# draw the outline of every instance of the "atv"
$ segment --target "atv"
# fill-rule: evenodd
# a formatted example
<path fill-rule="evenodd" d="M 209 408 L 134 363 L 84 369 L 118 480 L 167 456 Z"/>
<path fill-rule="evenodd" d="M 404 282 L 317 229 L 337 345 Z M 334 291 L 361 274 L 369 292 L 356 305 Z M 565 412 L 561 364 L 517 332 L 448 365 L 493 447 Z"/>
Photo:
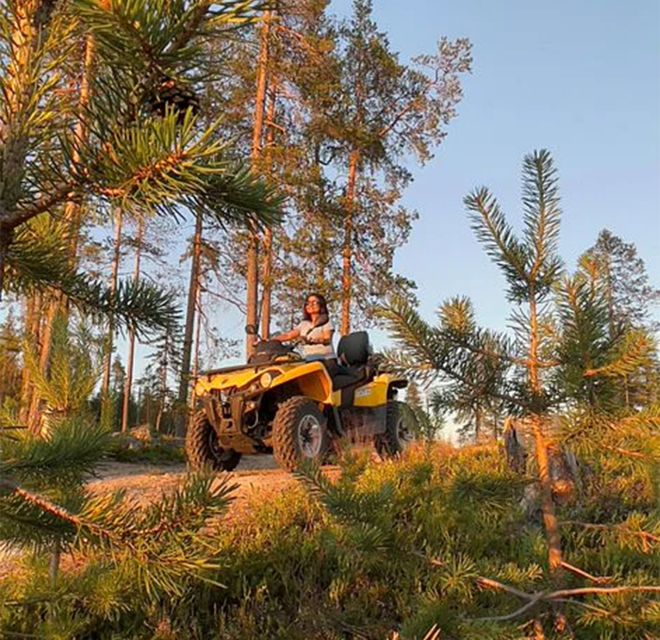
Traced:
<path fill-rule="evenodd" d="M 397 390 L 407 387 L 407 380 L 378 370 L 366 332 L 360 331 L 342 337 L 338 345 L 336 361 L 305 361 L 295 349 L 295 345 L 284 345 L 277 341 L 260 340 L 247 364 L 202 372 L 196 380 L 195 394 L 203 408 L 196 411 L 187 432 L 186 451 L 189 464 L 194 468 L 209 466 L 215 470 L 232 471 L 244 454 L 272 454 L 282 468 L 293 472 L 304 460 L 323 463 L 339 439 L 363 442 L 371 439 L 382 456 L 394 456 L 403 451 L 416 428 L 413 415 L 404 403 L 396 401 Z M 245 332 L 256 336 L 256 329 L 248 325 Z"/>

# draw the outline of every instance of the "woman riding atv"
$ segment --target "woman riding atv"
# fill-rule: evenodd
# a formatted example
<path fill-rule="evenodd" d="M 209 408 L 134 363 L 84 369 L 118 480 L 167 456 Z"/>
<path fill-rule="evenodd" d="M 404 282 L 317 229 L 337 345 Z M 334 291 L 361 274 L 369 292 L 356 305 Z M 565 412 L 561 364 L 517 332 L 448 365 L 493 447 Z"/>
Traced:
<path fill-rule="evenodd" d="M 230 471 L 235 468 L 242 454 L 272 453 L 280 467 L 294 471 L 305 461 L 323 463 L 334 444 L 343 438 L 347 441 L 372 441 L 381 455 L 396 455 L 404 449 L 408 432 L 408 422 L 401 403 L 396 401 L 397 390 L 406 387 L 407 381 L 385 372 L 378 372 L 372 364 L 367 332 L 356 332 L 342 337 L 337 346 L 338 363 L 332 344 L 333 328 L 329 321 L 326 302 L 323 296 L 315 293 L 306 297 L 302 322 L 292 330 L 269 340 L 259 341 L 247 364 L 202 372 L 196 382 L 196 393 L 201 403 L 187 431 L 186 450 L 191 466 L 196 469 L 210 465 L 216 470 Z M 306 362 L 302 362 L 291 346 L 282 345 L 282 341 L 300 341 Z M 246 333 L 256 336 L 256 326 L 247 325 Z"/>
<path fill-rule="evenodd" d="M 332 344 L 334 329 L 329 319 L 327 303 L 323 295 L 316 293 L 311 293 L 305 300 L 303 311 L 303 320 L 295 327 L 291 331 L 274 336 L 272 339 L 279 342 L 284 342 L 301 338 L 303 356 L 306 361 L 323 360 L 331 360 L 336 357 Z"/>

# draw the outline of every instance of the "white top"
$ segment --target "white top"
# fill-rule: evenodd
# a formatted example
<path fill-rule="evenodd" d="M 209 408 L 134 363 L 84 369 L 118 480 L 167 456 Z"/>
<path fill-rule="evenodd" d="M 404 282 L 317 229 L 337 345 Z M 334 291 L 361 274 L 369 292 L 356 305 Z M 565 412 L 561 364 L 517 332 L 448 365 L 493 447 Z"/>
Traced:
<path fill-rule="evenodd" d="M 330 321 L 320 326 L 314 327 L 312 322 L 308 320 L 304 320 L 298 324 L 296 328 L 302 338 L 306 337 L 314 339 L 318 339 L 322 338 L 324 333 L 330 332 L 334 332 L 334 328 Z M 304 357 L 316 357 L 324 359 L 336 358 L 332 344 L 327 345 L 323 344 L 303 344 L 302 349 Z"/>

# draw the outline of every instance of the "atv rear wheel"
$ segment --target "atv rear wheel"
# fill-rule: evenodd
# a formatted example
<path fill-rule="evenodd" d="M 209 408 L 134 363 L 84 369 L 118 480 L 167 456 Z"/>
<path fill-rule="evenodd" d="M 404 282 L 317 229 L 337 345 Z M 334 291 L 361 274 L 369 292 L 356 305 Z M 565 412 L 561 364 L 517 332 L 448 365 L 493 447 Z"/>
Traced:
<path fill-rule="evenodd" d="M 295 471 L 303 460 L 322 462 L 326 455 L 330 442 L 326 419 L 315 402 L 304 396 L 294 396 L 279 405 L 273 424 L 273 453 L 278 465 L 289 471 Z"/>
<path fill-rule="evenodd" d="M 405 403 L 396 401 L 389 401 L 387 405 L 386 418 L 386 427 L 385 432 L 375 436 L 375 446 L 379 454 L 384 457 L 394 457 L 402 453 L 408 446 L 412 438 L 413 433 L 417 425 L 415 416 L 410 408 Z"/>
<path fill-rule="evenodd" d="M 223 449 L 218 442 L 217 434 L 208 420 L 206 414 L 203 410 L 197 412 L 189 426 L 186 438 L 186 455 L 190 466 L 196 470 L 208 466 L 217 471 L 231 471 L 237 466 L 241 458 L 241 454 L 231 449 Z"/>

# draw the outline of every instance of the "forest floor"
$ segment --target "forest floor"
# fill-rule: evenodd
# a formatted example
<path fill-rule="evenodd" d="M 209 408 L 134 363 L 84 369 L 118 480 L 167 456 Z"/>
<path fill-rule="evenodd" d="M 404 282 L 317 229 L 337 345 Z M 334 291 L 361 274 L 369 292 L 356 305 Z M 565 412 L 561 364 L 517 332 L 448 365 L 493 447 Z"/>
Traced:
<path fill-rule="evenodd" d="M 90 490 L 95 493 L 103 493 L 123 489 L 129 497 L 141 503 L 146 503 L 162 494 L 174 490 L 181 481 L 186 471 L 185 464 L 156 465 L 137 463 L 108 462 L 98 466 L 96 476 L 88 484 Z M 218 473 L 218 481 L 229 476 L 235 487 L 230 512 L 238 508 L 250 498 L 259 493 L 266 495 L 280 492 L 287 486 L 296 482 L 291 474 L 278 468 L 272 455 L 244 456 L 236 470 L 230 473 Z"/>
<path fill-rule="evenodd" d="M 94 476 L 89 480 L 88 487 L 92 493 L 101 494 L 123 489 L 127 497 L 141 504 L 147 504 L 161 495 L 175 490 L 185 475 L 186 466 L 182 464 L 155 465 L 146 463 L 129 463 L 110 461 L 99 465 Z M 236 470 L 230 473 L 219 473 L 217 482 L 229 477 L 234 488 L 231 502 L 225 517 L 232 522 L 251 504 L 279 493 L 296 483 L 296 479 L 289 473 L 277 467 L 272 455 L 244 456 Z M 12 571 L 20 554 L 17 549 L 0 549 L 0 577 Z M 338 473 L 338 467 L 326 466 L 323 472 L 332 477 Z"/>

